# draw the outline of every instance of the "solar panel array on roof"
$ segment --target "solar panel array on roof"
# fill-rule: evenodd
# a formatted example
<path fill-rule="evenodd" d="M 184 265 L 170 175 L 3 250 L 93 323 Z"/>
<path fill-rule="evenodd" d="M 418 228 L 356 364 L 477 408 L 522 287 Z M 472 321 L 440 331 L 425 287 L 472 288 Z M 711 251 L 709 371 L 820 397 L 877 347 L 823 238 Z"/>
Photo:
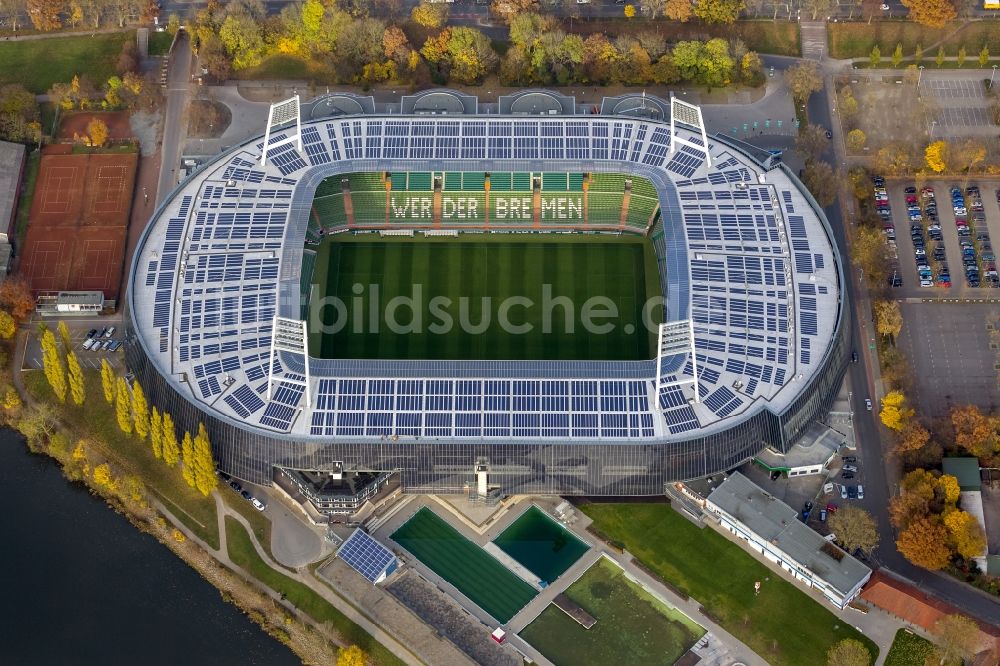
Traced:
<path fill-rule="evenodd" d="M 380 582 L 398 567 L 398 560 L 392 552 L 361 529 L 356 529 L 341 546 L 336 555 L 372 583 Z"/>

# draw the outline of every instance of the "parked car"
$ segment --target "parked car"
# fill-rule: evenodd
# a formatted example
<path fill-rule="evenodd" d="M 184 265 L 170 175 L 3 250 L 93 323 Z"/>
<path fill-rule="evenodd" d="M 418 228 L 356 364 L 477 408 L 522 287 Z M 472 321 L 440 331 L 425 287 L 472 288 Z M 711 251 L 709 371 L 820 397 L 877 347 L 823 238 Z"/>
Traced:
<path fill-rule="evenodd" d="M 116 326 L 111 326 L 107 328 L 105 335 L 109 337 L 113 336 L 116 330 Z"/>
<path fill-rule="evenodd" d="M 848 486 L 847 490 L 848 498 L 851 499 L 858 499 L 857 486 Z"/>
<path fill-rule="evenodd" d="M 266 505 L 254 496 L 251 500 L 251 504 L 259 511 L 263 511 L 266 509 Z"/>
<path fill-rule="evenodd" d="M 246 490 L 244 490 L 240 493 L 242 497 L 248 501 L 250 501 L 252 497 L 250 493 Z"/>
<path fill-rule="evenodd" d="M 858 499 L 864 499 L 864 492 L 863 487 L 860 483 L 857 487 L 857 493 Z"/>
<path fill-rule="evenodd" d="M 89 337 L 83 342 L 82 346 L 84 350 L 90 350 L 97 341 L 93 338 Z"/>
<path fill-rule="evenodd" d="M 848 499 L 848 490 L 846 485 L 841 485 L 841 499 L 845 500 Z"/>
<path fill-rule="evenodd" d="M 97 329 L 90 329 L 90 330 L 87 334 L 86 338 L 94 338 L 97 334 Z"/>
<path fill-rule="evenodd" d="M 872 411 L 872 402 L 870 398 L 866 398 L 865 401 L 867 411 Z"/>
<path fill-rule="evenodd" d="M 826 504 L 826 510 L 830 513 L 834 513 L 837 511 L 838 507 L 839 506 L 834 503 L 831 502 Z"/>
<path fill-rule="evenodd" d="M 242 491 L 242 486 L 236 480 L 232 480 L 228 483 L 231 489 L 239 495 Z"/>
<path fill-rule="evenodd" d="M 851 472 L 846 471 L 841 474 L 842 479 L 849 480 L 854 478 L 855 474 Z"/>
<path fill-rule="evenodd" d="M 821 522 L 825 522 L 827 518 L 827 511 L 824 507 L 820 512 L 819 518 Z"/>

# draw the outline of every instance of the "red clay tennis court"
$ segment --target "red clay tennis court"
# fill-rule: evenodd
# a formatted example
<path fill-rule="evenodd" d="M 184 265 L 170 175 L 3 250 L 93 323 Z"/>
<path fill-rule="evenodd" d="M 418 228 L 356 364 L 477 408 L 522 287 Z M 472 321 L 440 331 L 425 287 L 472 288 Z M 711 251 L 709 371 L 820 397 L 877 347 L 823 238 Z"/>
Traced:
<path fill-rule="evenodd" d="M 54 146 L 44 151 L 30 215 L 28 230 L 22 255 L 22 270 L 35 293 L 64 290 L 102 290 L 107 298 L 116 299 L 119 294 L 126 235 L 137 165 L 137 154 L 65 154 L 64 146 Z"/>

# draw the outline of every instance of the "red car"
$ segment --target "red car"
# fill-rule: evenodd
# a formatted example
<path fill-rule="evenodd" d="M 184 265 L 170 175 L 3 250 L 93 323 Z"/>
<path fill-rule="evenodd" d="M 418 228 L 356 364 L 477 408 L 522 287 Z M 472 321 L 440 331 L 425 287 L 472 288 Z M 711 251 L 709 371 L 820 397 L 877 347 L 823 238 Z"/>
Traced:
<path fill-rule="evenodd" d="M 838 507 L 839 506 L 834 503 L 828 503 L 826 506 L 827 511 L 830 513 L 834 513 L 837 511 Z"/>

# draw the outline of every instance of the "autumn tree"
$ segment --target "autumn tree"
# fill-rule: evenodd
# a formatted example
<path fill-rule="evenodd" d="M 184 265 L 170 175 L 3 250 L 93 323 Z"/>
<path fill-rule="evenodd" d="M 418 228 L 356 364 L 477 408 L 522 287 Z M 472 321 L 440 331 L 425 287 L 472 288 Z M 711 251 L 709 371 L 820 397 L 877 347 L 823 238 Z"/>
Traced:
<path fill-rule="evenodd" d="M 158 409 L 154 406 L 151 411 L 150 424 L 150 441 L 152 450 L 154 457 L 158 459 L 162 458 L 162 439 L 163 433 L 162 422 L 162 418 Z"/>
<path fill-rule="evenodd" d="M 56 30 L 62 27 L 61 14 L 64 8 L 64 4 L 62 0 L 27 0 L 26 5 L 27 14 L 35 29 L 41 32 Z"/>
<path fill-rule="evenodd" d="M 975 654 L 980 642 L 980 632 L 976 623 L 967 617 L 957 614 L 950 614 L 941 617 L 936 621 L 931 631 L 933 636 L 939 663 L 959 663 L 972 658 Z"/>
<path fill-rule="evenodd" d="M 134 425 L 136 434 L 140 440 L 144 440 L 150 429 L 149 408 L 148 402 L 143 390 L 138 380 L 134 380 L 132 387 L 132 410 L 134 421 Z"/>
<path fill-rule="evenodd" d="M 874 303 L 874 313 L 876 321 L 876 331 L 884 337 L 890 337 L 894 339 L 900 335 L 903 324 L 903 319 L 899 303 L 893 300 L 879 300 Z"/>
<path fill-rule="evenodd" d="M 943 140 L 939 140 L 929 144 L 925 150 L 925 162 L 930 169 L 937 173 L 941 173 L 947 169 L 949 153 L 949 143 Z"/>
<path fill-rule="evenodd" d="M 0 339 L 8 340 L 12 337 L 16 331 L 16 323 L 13 317 L 7 312 L 3 310 L 0 310 Z"/>
<path fill-rule="evenodd" d="M 840 115 L 846 120 L 852 119 L 857 113 L 859 109 L 859 104 L 853 93 L 853 89 L 849 86 L 845 86 L 840 93 Z"/>
<path fill-rule="evenodd" d="M 401 64 L 406 61 L 413 50 L 405 33 L 399 28 L 395 26 L 388 26 L 383 34 L 383 49 L 385 56 Z"/>
<path fill-rule="evenodd" d="M 732 80 L 735 64 L 731 56 L 728 43 L 724 39 L 716 38 L 706 42 L 696 41 L 681 41 L 676 44 L 671 54 L 673 61 L 683 79 L 711 87 L 727 85 Z"/>
<path fill-rule="evenodd" d="M 943 521 L 951 536 L 951 541 L 955 551 L 965 559 L 971 559 L 985 554 L 987 545 L 985 533 L 978 521 L 966 511 L 956 509 L 944 514 Z"/>
<path fill-rule="evenodd" d="M 827 654 L 827 666 L 869 666 L 872 662 L 872 657 L 870 651 L 864 644 L 857 640 L 853 639 L 843 639 L 831 647 Z"/>
<path fill-rule="evenodd" d="M 698 18 L 707 23 L 723 23 L 730 24 L 735 22 L 745 7 L 745 0 L 700 0 L 696 3 L 694 13 Z"/>
<path fill-rule="evenodd" d="M 887 265 L 884 258 L 885 242 L 883 234 L 876 228 L 859 226 L 853 243 L 851 245 L 851 254 L 854 264 L 859 267 L 870 284 L 883 284 L 887 276 Z"/>
<path fill-rule="evenodd" d="M 437 36 L 429 38 L 421 49 L 421 53 L 427 61 L 436 67 L 444 76 L 460 83 L 471 84 L 478 82 L 489 72 L 494 70 L 499 60 L 488 38 L 479 30 L 462 26 L 443 29 Z"/>
<path fill-rule="evenodd" d="M 492 15 L 496 16 L 505 22 L 509 24 L 517 15 L 525 13 L 537 13 L 539 8 L 537 0 L 494 0 L 490 5 L 490 11 Z"/>
<path fill-rule="evenodd" d="M 919 24 L 933 28 L 942 28 L 950 21 L 956 18 L 957 14 L 952 0 L 902 0 L 902 4 L 909 9 L 909 18 Z"/>
<path fill-rule="evenodd" d="M 820 206 L 825 207 L 831 205 L 836 197 L 837 183 L 832 166 L 826 161 L 812 161 L 805 165 L 802 180 Z"/>
<path fill-rule="evenodd" d="M 853 129 L 846 135 L 846 144 L 849 151 L 856 152 L 863 151 L 867 138 L 866 134 L 860 129 Z"/>
<path fill-rule="evenodd" d="M 990 54 L 988 45 L 984 43 L 984 45 L 980 52 L 979 51 L 978 61 L 980 68 L 984 68 L 989 62 Z"/>
<path fill-rule="evenodd" d="M 914 57 L 914 62 L 918 67 L 922 63 L 923 57 L 923 49 L 921 44 L 917 44 L 915 48 Z"/>
<path fill-rule="evenodd" d="M 170 467 L 176 465 L 180 457 L 180 451 L 178 445 L 175 426 L 172 417 L 169 413 L 164 412 L 162 423 L 162 452 L 164 462 Z"/>
<path fill-rule="evenodd" d="M 35 302 L 29 285 L 23 277 L 16 276 L 5 279 L 0 285 L 0 304 L 19 322 L 23 322 L 30 314 L 34 310 Z"/>
<path fill-rule="evenodd" d="M 814 22 L 819 14 L 827 14 L 835 5 L 835 0 L 804 0 L 803 5 L 804 8 L 811 13 L 811 17 Z"/>
<path fill-rule="evenodd" d="M 101 365 L 101 369 L 102 387 L 106 401 L 110 404 L 114 402 L 115 398 L 115 374 L 106 358 L 102 358 Z"/>
<path fill-rule="evenodd" d="M 624 5 L 623 10 L 624 15 L 627 19 L 631 19 L 635 17 L 637 12 L 634 4 L 629 3 Z"/>
<path fill-rule="evenodd" d="M 87 125 L 86 130 L 90 145 L 96 147 L 101 147 L 107 142 L 109 133 L 106 123 L 102 120 L 98 118 L 92 118 Z"/>
<path fill-rule="evenodd" d="M 953 168 L 962 170 L 966 172 L 971 172 L 975 167 L 984 162 L 987 154 L 985 145 L 980 141 L 970 138 L 957 144 L 952 147 L 952 160 Z"/>
<path fill-rule="evenodd" d="M 664 10 L 665 16 L 670 20 L 684 23 L 691 19 L 694 14 L 694 7 L 691 0 L 667 0 Z"/>
<path fill-rule="evenodd" d="M 207 432 L 203 424 L 199 423 L 199 429 L 193 443 L 193 458 L 195 486 L 204 496 L 208 495 L 217 487 L 217 477 L 215 473 L 215 463 L 213 459 L 209 440 Z"/>
<path fill-rule="evenodd" d="M 954 436 L 955 444 L 986 464 L 992 464 L 1000 449 L 1000 419 L 994 416 L 985 414 L 976 405 L 953 406 L 950 415 Z"/>
<path fill-rule="evenodd" d="M 338 651 L 337 657 L 336 666 L 364 666 L 367 662 L 367 655 L 363 652 L 361 648 L 355 645 L 343 648 Z"/>
<path fill-rule="evenodd" d="M 882 422 L 887 428 L 897 431 L 902 431 L 906 426 L 915 413 L 913 409 L 908 406 L 905 396 L 901 391 L 895 390 L 887 393 L 881 400 L 881 409 L 879 415 Z"/>
<path fill-rule="evenodd" d="M 799 133 L 795 138 L 795 150 L 803 157 L 804 161 L 808 163 L 820 159 L 829 147 L 830 143 L 826 136 L 826 129 L 821 126 L 813 124 L 809 124 L 800 129 Z"/>
<path fill-rule="evenodd" d="M 118 377 L 116 384 L 115 409 L 117 422 L 120 430 L 126 434 L 131 434 L 133 428 L 131 408 L 131 398 L 129 394 L 128 386 L 124 378 Z"/>
<path fill-rule="evenodd" d="M 901 532 L 896 542 L 897 548 L 912 564 L 931 570 L 938 570 L 947 566 L 950 560 L 951 552 L 947 544 L 949 535 L 947 530 L 938 519 L 926 516 L 918 518 L 910 523 L 908 527 Z"/>
<path fill-rule="evenodd" d="M 78 406 L 83 404 L 86 396 L 84 375 L 75 352 L 71 350 L 66 355 L 68 374 L 68 381 L 70 393 L 73 403 Z"/>
<path fill-rule="evenodd" d="M 828 519 L 830 530 L 836 534 L 838 540 L 849 553 L 858 549 L 869 555 L 879 544 L 879 537 L 875 521 L 871 514 L 861 508 L 846 506 L 831 514 Z"/>
<path fill-rule="evenodd" d="M 897 44 L 891 58 L 892 67 L 897 69 L 903 58 L 903 49 L 901 43 L 897 43 Z"/>
<path fill-rule="evenodd" d="M 182 475 L 186 483 L 193 488 L 195 487 L 194 456 L 194 447 L 192 438 L 190 432 L 185 431 L 182 442 L 181 450 L 182 462 Z"/>
<path fill-rule="evenodd" d="M 439 2 L 434 3 L 424 0 L 414 7 L 411 12 L 411 17 L 414 22 L 426 28 L 435 29 L 440 28 L 446 24 L 449 16 L 449 9 L 447 3 Z"/>
<path fill-rule="evenodd" d="M 60 403 L 65 402 L 67 390 L 66 370 L 59 352 L 55 338 L 51 330 L 46 329 L 42 335 L 41 345 L 44 373 L 53 392 Z"/>
<path fill-rule="evenodd" d="M 869 57 L 870 67 L 874 69 L 879 67 L 881 63 L 881 51 L 877 43 L 872 49 Z"/>
<path fill-rule="evenodd" d="M 102 463 L 94 468 L 92 475 L 94 483 L 100 488 L 111 493 L 115 490 L 116 484 L 108 463 Z"/>
<path fill-rule="evenodd" d="M 959 68 L 963 67 L 965 63 L 967 57 L 967 53 L 965 47 L 961 46 L 958 51 L 957 56 L 957 64 Z"/>
<path fill-rule="evenodd" d="M 930 432 L 916 421 L 911 421 L 905 425 L 896 438 L 893 453 L 897 455 L 921 450 L 930 442 Z"/>
<path fill-rule="evenodd" d="M 875 170 L 885 175 L 892 176 L 902 175 L 909 172 L 911 168 L 911 156 L 909 148 L 901 142 L 894 142 L 884 146 L 875 154 Z"/>
<path fill-rule="evenodd" d="M 800 105 L 806 104 L 812 94 L 822 89 L 823 83 L 818 64 L 813 61 L 801 61 L 784 72 L 784 79 L 796 103 Z"/>

